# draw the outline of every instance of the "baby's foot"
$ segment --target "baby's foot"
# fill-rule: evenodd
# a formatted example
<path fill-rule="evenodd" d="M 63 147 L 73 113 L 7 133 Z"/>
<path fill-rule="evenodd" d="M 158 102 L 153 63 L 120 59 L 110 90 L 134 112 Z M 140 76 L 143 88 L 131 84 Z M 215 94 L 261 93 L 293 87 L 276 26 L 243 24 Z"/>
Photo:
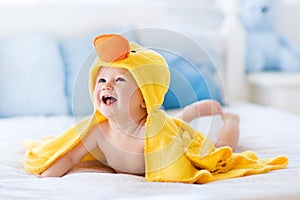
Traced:
<path fill-rule="evenodd" d="M 216 101 L 214 100 L 203 100 L 191 104 L 185 107 L 182 112 L 181 115 L 182 115 L 181 118 L 186 121 L 189 122 L 193 120 L 194 119 L 205 116 L 215 115 L 219 114 L 223 114 L 221 105 Z"/>
<path fill-rule="evenodd" d="M 212 115 L 223 114 L 222 108 L 219 102 L 215 100 L 204 100 L 199 102 L 198 110 L 200 115 L 199 117 L 202 116 L 207 116 Z"/>

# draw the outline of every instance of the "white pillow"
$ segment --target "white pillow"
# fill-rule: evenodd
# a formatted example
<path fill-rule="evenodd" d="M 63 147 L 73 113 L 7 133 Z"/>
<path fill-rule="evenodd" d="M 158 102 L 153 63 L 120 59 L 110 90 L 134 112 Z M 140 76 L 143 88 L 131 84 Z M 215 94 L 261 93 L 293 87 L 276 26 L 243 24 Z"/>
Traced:
<path fill-rule="evenodd" d="M 44 33 L 36 33 L 34 34 L 25 34 L 7 38 L 1 38 L 0 43 L 0 117 L 9 117 L 23 115 L 42 115 L 67 114 L 67 105 L 65 91 L 64 68 L 57 42 L 55 38 L 52 35 Z"/>

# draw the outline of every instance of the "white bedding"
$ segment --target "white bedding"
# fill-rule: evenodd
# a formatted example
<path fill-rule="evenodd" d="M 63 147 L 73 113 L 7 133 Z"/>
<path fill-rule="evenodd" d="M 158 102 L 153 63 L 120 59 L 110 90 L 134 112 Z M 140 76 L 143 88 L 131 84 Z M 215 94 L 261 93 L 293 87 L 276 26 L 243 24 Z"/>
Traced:
<path fill-rule="evenodd" d="M 22 166 L 24 151 L 21 143 L 27 139 L 39 139 L 44 136 L 59 134 L 74 123 L 74 118 L 66 116 L 51 116 L 47 117 L 41 116 L 36 117 L 32 116 L 0 119 L 0 199 L 89 199 L 202 199 L 300 199 L 299 187 L 300 183 L 300 145 L 300 117 L 281 110 L 245 103 L 234 105 L 226 109 L 237 113 L 241 119 L 241 135 L 237 151 L 254 150 L 260 158 L 273 157 L 283 154 L 287 156 L 290 162 L 287 169 L 273 171 L 269 173 L 219 181 L 201 185 L 193 184 L 169 183 L 154 183 L 146 182 L 142 177 L 130 175 L 88 172 L 76 172 L 70 173 L 61 178 L 38 178 L 27 173 Z M 207 123 L 200 121 L 201 127 Z M 206 118 L 206 122 L 211 119 Z"/>

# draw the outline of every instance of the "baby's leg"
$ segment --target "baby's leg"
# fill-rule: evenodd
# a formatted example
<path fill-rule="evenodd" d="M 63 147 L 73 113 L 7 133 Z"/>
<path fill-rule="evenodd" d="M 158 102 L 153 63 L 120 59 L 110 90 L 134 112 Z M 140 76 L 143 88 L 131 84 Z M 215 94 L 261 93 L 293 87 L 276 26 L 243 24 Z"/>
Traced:
<path fill-rule="evenodd" d="M 223 113 L 221 105 L 216 101 L 214 100 L 202 100 L 204 101 L 199 101 L 191 104 L 185 107 L 177 116 L 179 118 L 187 122 L 191 122 L 192 120 L 203 116 L 216 115 L 221 114 L 223 118 L 223 126 L 218 136 L 215 146 L 217 147 L 226 146 L 230 146 L 233 150 L 236 148 L 239 138 L 240 131 L 239 130 L 239 118 L 236 114 L 230 113 Z"/>
<path fill-rule="evenodd" d="M 218 137 L 215 145 L 216 147 L 229 146 L 234 150 L 236 147 L 238 142 L 239 136 L 239 117 L 235 114 L 231 113 L 227 113 L 223 115 L 223 127 Z"/>
<path fill-rule="evenodd" d="M 214 115 L 223 113 L 222 110 L 221 106 L 217 101 L 213 100 L 204 100 L 196 102 L 195 102 L 185 107 L 176 117 L 177 117 L 183 120 L 183 121 L 190 122 L 194 119 L 204 116 Z"/>
<path fill-rule="evenodd" d="M 204 116 L 214 115 L 221 114 L 223 118 L 223 126 L 218 136 L 215 146 L 218 147 L 225 146 L 229 146 L 234 150 L 236 147 L 238 142 L 239 136 L 239 118 L 236 114 L 230 113 L 223 113 L 221 105 L 216 101 L 214 100 L 202 100 L 204 101 L 199 101 L 191 104 L 185 107 L 177 116 L 179 118 L 187 122 L 191 122 L 194 119 Z"/>

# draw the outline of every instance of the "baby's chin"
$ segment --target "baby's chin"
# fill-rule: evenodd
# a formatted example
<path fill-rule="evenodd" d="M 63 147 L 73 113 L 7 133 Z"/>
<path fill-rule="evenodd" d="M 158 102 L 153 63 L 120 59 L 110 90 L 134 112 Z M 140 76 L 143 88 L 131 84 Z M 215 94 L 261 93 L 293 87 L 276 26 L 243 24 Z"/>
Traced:
<path fill-rule="evenodd" d="M 117 115 L 117 112 L 113 111 L 113 109 L 103 108 L 105 109 L 102 108 L 98 110 L 104 117 L 108 119 L 112 119 L 116 117 L 115 116 Z"/>
<path fill-rule="evenodd" d="M 101 103 L 99 107 L 97 109 L 102 115 L 108 119 L 113 119 L 120 118 L 120 116 L 125 116 L 123 115 L 129 116 L 123 112 L 128 112 L 128 110 L 126 109 L 120 109 L 120 106 L 116 103 L 110 105 L 106 105 L 102 103 Z M 128 121 L 128 118 L 127 119 Z"/>

